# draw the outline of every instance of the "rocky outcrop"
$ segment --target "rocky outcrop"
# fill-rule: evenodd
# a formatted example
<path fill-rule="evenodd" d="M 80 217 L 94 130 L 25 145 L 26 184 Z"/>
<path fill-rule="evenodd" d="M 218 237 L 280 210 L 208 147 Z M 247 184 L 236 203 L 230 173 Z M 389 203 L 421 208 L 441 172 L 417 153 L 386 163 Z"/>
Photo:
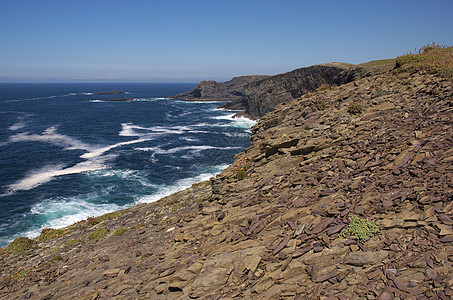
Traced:
<path fill-rule="evenodd" d="M 185 93 L 179 94 L 172 97 L 172 98 L 176 98 L 185 99 L 193 101 L 222 100 L 230 101 L 231 100 L 242 99 L 244 95 L 244 86 L 248 84 L 267 77 L 269 76 L 249 75 L 251 76 L 245 76 L 235 77 L 230 80 L 225 82 L 207 81 L 203 81 L 197 84 L 195 88 Z"/>
<path fill-rule="evenodd" d="M 245 152 L 237 155 L 233 164 L 215 178 L 151 204 L 142 204 L 126 210 L 80 222 L 60 231 L 46 231 L 36 240 L 21 239 L 4 249 L 0 259 L 1 272 L 0 297 L 4 299 L 28 298 L 33 299 L 396 299 L 450 299 L 453 295 L 453 138 L 453 82 L 432 74 L 413 74 L 388 72 L 301 97 L 279 105 L 261 119 L 253 129 L 252 144 Z"/>
<path fill-rule="evenodd" d="M 125 92 L 123 91 L 118 91 L 115 90 L 111 91 L 107 91 L 99 92 L 95 92 L 92 94 L 97 95 L 103 95 L 118 94 L 125 94 Z"/>

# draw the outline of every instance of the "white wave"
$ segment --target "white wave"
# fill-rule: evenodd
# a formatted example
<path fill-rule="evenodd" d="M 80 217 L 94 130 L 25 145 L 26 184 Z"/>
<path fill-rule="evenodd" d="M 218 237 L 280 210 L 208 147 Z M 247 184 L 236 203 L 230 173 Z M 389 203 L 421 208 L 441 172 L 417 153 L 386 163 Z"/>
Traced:
<path fill-rule="evenodd" d="M 177 101 L 180 102 L 192 104 L 208 104 L 206 103 L 213 104 L 218 104 L 225 103 L 225 101 L 190 101 L 181 100 Z"/>
<path fill-rule="evenodd" d="M 194 138 L 188 137 L 180 137 L 179 139 L 184 141 L 191 142 L 196 142 L 200 140 Z"/>
<path fill-rule="evenodd" d="M 18 122 L 14 124 L 9 127 L 9 130 L 14 131 L 16 131 L 22 129 L 26 127 L 26 122 Z"/>
<path fill-rule="evenodd" d="M 94 160 L 84 161 L 77 164 L 71 167 L 65 168 L 64 164 L 49 165 L 33 171 L 29 172 L 25 177 L 14 183 L 7 186 L 7 192 L 10 194 L 17 191 L 22 190 L 29 190 L 34 188 L 42 184 L 46 183 L 50 181 L 55 177 L 65 175 L 76 174 L 84 172 L 97 170 L 101 169 L 106 168 L 105 163 L 104 165 L 105 159 L 101 160 Z"/>
<path fill-rule="evenodd" d="M 177 181 L 171 185 L 161 187 L 157 192 L 150 195 L 142 196 L 135 201 L 138 203 L 147 203 L 154 202 L 162 198 L 170 195 L 174 193 L 185 189 L 191 186 L 192 184 L 208 180 L 216 175 L 228 167 L 229 166 L 225 164 L 212 167 L 206 172 L 200 174 L 194 177 L 182 179 Z"/>
<path fill-rule="evenodd" d="M 103 169 L 101 170 L 97 170 L 92 172 L 88 172 L 89 177 L 90 176 L 102 178 L 112 177 L 113 178 L 118 178 L 125 181 L 137 183 L 147 188 L 152 188 L 156 189 L 158 187 L 154 184 L 141 172 L 136 170 L 129 170 L 107 169 Z"/>
<path fill-rule="evenodd" d="M 238 149 L 242 149 L 239 147 L 218 147 L 206 145 L 202 146 L 187 146 L 177 147 L 170 149 L 163 149 L 156 147 L 135 148 L 135 150 L 144 151 L 151 151 L 155 153 L 153 154 L 173 154 L 179 152 L 194 152 L 198 153 L 204 150 L 216 149 L 223 150 Z"/>
<path fill-rule="evenodd" d="M 129 141 L 121 142 L 111 145 L 94 149 L 89 152 L 84 154 L 79 157 L 81 158 L 88 159 L 95 158 L 101 156 L 106 152 L 118 147 L 131 144 L 139 143 L 147 141 L 151 140 L 150 139 L 146 139 L 142 138 L 142 139 L 133 140 Z"/>
<path fill-rule="evenodd" d="M 28 132 L 19 133 L 10 137 L 8 141 L 9 143 L 29 141 L 33 141 L 50 143 L 59 146 L 65 147 L 65 149 L 70 150 L 77 149 L 91 151 L 95 150 L 98 147 L 91 145 L 87 144 L 66 135 L 59 134 L 56 132 L 56 128 L 57 127 L 53 126 L 48 128 L 40 134 L 31 134 Z"/>
<path fill-rule="evenodd" d="M 230 114 L 212 117 L 212 119 L 223 120 L 231 121 L 230 122 L 230 124 L 217 124 L 213 126 L 226 127 L 232 127 L 236 128 L 249 129 L 257 123 L 257 122 L 251 119 L 242 116 L 238 117 L 235 117 L 235 113 Z"/>
<path fill-rule="evenodd" d="M 213 119 L 223 120 L 227 120 L 231 121 L 234 120 L 235 113 L 231 113 L 233 114 L 223 115 L 211 117 Z"/>
<path fill-rule="evenodd" d="M 142 138 L 118 143 L 106 146 L 93 145 L 85 143 L 71 137 L 56 132 L 56 126 L 48 127 L 42 134 L 32 134 L 25 132 L 16 134 L 10 137 L 8 143 L 28 141 L 35 141 L 48 143 L 63 147 L 66 150 L 82 150 L 87 151 L 79 157 L 87 160 L 70 167 L 67 167 L 63 164 L 47 166 L 41 169 L 30 172 L 22 179 L 12 184 L 7 187 L 7 195 L 19 190 L 29 190 L 49 181 L 58 176 L 73 174 L 107 168 L 105 162 L 112 159 L 117 156 L 111 155 L 106 155 L 107 152 L 115 148 L 127 145 L 144 142 L 150 140 L 150 138 Z"/>
<path fill-rule="evenodd" d="M 93 95 L 94 93 L 87 92 L 83 92 L 80 94 L 87 95 Z"/>
<path fill-rule="evenodd" d="M 133 136 L 151 138 L 166 134 L 183 134 L 189 131 L 190 133 L 191 128 L 186 126 L 162 126 L 144 127 L 136 125 L 129 123 L 122 123 L 122 129 L 119 134 L 121 136 L 126 136 L 130 137 Z"/>
<path fill-rule="evenodd" d="M 19 235 L 31 238 L 34 238 L 38 236 L 44 228 L 54 228 L 56 229 L 66 227 L 80 221 L 85 220 L 89 217 L 95 217 L 127 207 L 122 207 L 115 204 L 100 204 L 89 202 L 103 196 L 101 195 L 89 194 L 87 195 L 82 195 L 65 199 L 52 199 L 35 204 L 31 209 L 31 214 L 35 215 L 39 215 L 46 221 L 40 226 Z"/>

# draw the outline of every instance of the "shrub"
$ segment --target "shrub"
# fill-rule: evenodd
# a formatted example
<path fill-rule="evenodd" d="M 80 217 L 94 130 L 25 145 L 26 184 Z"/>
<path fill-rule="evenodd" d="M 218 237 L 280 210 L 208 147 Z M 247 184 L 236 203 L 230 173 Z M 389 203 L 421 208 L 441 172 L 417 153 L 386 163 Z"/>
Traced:
<path fill-rule="evenodd" d="M 89 239 L 96 240 L 96 241 L 104 237 L 109 231 L 107 228 L 103 227 L 100 227 L 98 228 L 90 234 L 88 236 Z"/>
<path fill-rule="evenodd" d="M 48 241 L 55 238 L 63 236 L 67 232 L 63 229 L 60 229 L 44 228 L 38 238 L 39 241 Z"/>
<path fill-rule="evenodd" d="M 66 246 L 73 246 L 77 244 L 82 242 L 81 240 L 73 239 L 71 241 L 70 239 L 67 243 L 66 241 Z"/>
<path fill-rule="evenodd" d="M 110 213 L 109 213 L 102 215 L 98 217 L 89 217 L 86 222 L 91 226 L 95 225 L 104 221 L 111 220 L 113 220 L 119 217 L 122 213 L 122 211 L 118 211 Z"/>
<path fill-rule="evenodd" d="M 316 98 L 312 100 L 312 102 L 311 106 L 313 110 L 323 110 L 327 108 L 327 100 L 322 98 Z"/>
<path fill-rule="evenodd" d="M 433 42 L 433 43 L 423 46 L 417 51 L 419 53 L 410 53 L 397 58 L 395 66 L 395 72 L 402 72 L 417 73 L 415 72 L 423 71 L 434 74 L 439 74 L 444 76 L 451 80 L 453 79 L 453 47 L 445 46 L 441 46 Z"/>
<path fill-rule="evenodd" d="M 119 228 L 114 232 L 114 236 L 120 236 L 129 229 L 127 228 Z"/>
<path fill-rule="evenodd" d="M 32 248 L 35 242 L 32 240 L 26 237 L 19 237 L 14 240 L 14 241 L 10 243 L 6 249 L 6 252 L 11 254 L 15 254 L 16 255 L 21 253 Z"/>
<path fill-rule="evenodd" d="M 251 165 L 250 164 L 250 160 L 248 159 L 243 159 L 245 160 L 241 160 L 238 165 L 233 168 L 236 174 L 236 178 L 239 180 L 241 180 L 245 178 L 247 172 Z"/>
<path fill-rule="evenodd" d="M 364 106 L 358 103 L 353 103 L 348 106 L 348 112 L 351 114 L 358 114 L 364 111 Z"/>
<path fill-rule="evenodd" d="M 369 239 L 375 234 L 379 232 L 379 228 L 377 224 L 373 222 L 363 219 L 361 219 L 356 216 L 352 216 L 351 218 L 351 222 L 348 227 L 347 229 L 342 232 L 341 232 L 339 237 L 343 238 L 346 235 L 350 235 L 354 236 L 358 239 L 360 240 L 364 240 L 364 241 Z"/>

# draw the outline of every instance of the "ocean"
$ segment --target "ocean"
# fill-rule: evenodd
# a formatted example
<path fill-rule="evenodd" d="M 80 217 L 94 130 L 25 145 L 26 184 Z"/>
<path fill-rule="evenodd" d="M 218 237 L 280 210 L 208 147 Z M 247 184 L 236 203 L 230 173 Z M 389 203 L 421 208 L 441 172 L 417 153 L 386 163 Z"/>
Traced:
<path fill-rule="evenodd" d="M 196 84 L 116 84 L 0 84 L 0 246 L 4 247 L 17 236 L 37 237 L 43 228 L 60 228 L 92 216 L 96 216 L 142 203 L 150 203 L 199 181 L 206 180 L 220 172 L 233 162 L 233 156 L 249 146 L 250 129 L 254 121 L 244 118 L 233 118 L 235 112 L 217 109 L 220 103 L 212 102 L 186 102 L 168 97 L 192 89 Z M 113 90 L 125 91 L 124 95 L 104 94 L 100 95 L 94 93 Z M 114 98 L 132 98 L 132 101 L 105 101 Z"/>

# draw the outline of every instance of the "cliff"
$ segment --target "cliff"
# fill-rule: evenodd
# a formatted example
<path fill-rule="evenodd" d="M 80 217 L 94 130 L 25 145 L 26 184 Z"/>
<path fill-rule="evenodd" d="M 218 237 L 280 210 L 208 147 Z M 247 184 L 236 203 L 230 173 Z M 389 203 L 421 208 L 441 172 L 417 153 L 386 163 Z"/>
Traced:
<path fill-rule="evenodd" d="M 323 86 L 339 85 L 354 80 L 353 70 L 357 70 L 359 68 L 352 68 L 352 66 L 347 64 L 331 63 L 332 64 L 318 65 L 297 69 L 286 73 L 268 77 L 247 84 L 244 88 L 244 97 L 231 103 L 221 106 L 225 108 L 244 109 L 246 113 L 253 118 L 260 118 L 275 108 L 277 104 L 295 99 L 307 93 L 316 91 L 319 87 Z M 241 105 L 237 105 L 240 101 Z"/>
<path fill-rule="evenodd" d="M 191 101 L 198 100 L 223 100 L 230 101 L 220 107 L 223 108 L 237 110 L 243 110 L 246 115 L 252 118 L 257 119 L 263 116 L 274 109 L 279 103 L 286 102 L 297 98 L 307 93 L 314 92 L 321 88 L 344 84 L 361 78 L 377 74 L 386 70 L 394 65 L 394 60 L 386 60 L 379 63 L 371 63 L 360 65 L 354 65 L 342 63 L 332 63 L 301 68 L 285 73 L 272 76 L 260 76 L 256 75 L 248 76 L 236 77 L 227 82 L 205 81 L 200 82 L 195 88 L 188 92 L 173 96 L 173 98 L 183 98 Z"/>
<path fill-rule="evenodd" d="M 268 77 L 266 76 L 254 75 L 245 76 L 235 77 L 230 80 L 225 82 L 207 81 L 203 81 L 197 84 L 195 88 L 185 93 L 179 94 L 172 97 L 173 98 L 180 98 L 189 100 L 193 101 L 200 100 L 198 101 L 221 100 L 234 100 L 242 98 L 244 95 L 244 86 L 247 84 Z"/>
<path fill-rule="evenodd" d="M 450 64 L 438 71 L 420 66 L 420 59 L 402 58 L 394 70 L 309 94 L 281 104 L 261 118 L 253 130 L 251 147 L 237 155 L 233 164 L 215 178 L 150 204 L 143 204 L 121 211 L 80 222 L 64 229 L 46 230 L 36 239 L 19 238 L 2 250 L 0 292 L 1 299 L 25 298 L 41 299 L 275 299 L 447 299 L 453 296 L 453 126 L 452 50 L 447 53 Z"/>

